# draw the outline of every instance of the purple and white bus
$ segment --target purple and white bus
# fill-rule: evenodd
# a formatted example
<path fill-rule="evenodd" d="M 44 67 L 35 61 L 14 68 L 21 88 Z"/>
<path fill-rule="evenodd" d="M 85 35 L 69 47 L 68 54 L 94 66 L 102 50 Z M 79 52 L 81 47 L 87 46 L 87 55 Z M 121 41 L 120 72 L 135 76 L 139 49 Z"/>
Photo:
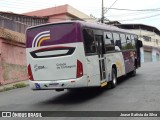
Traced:
<path fill-rule="evenodd" d="M 117 78 L 126 74 L 131 73 L 134 75 L 136 74 L 136 70 L 140 65 L 140 47 L 142 47 L 142 42 L 138 40 L 138 36 L 128 31 L 112 26 L 101 24 L 93 23 L 89 23 L 81 21 L 68 21 L 66 22 L 51 23 L 32 27 L 27 29 L 26 34 L 26 53 L 27 59 L 28 73 L 30 81 L 30 85 L 31 89 L 36 90 L 45 90 L 50 89 L 60 91 L 60 90 L 76 88 L 93 87 L 102 87 L 107 85 L 107 83 L 111 85 L 112 88 L 116 87 L 117 83 Z"/>

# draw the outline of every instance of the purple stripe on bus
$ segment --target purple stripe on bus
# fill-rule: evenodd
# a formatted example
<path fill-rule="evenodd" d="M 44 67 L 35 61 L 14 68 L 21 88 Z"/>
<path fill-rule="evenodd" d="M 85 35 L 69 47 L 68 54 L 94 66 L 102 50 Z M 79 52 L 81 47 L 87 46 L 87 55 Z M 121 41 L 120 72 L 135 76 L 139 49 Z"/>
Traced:
<path fill-rule="evenodd" d="M 134 64 L 135 60 L 134 62 L 136 55 L 136 54 L 133 56 L 130 55 L 131 51 L 123 51 L 122 54 L 124 58 L 125 69 L 125 73 L 126 73 L 130 72 L 134 70 L 134 66 L 135 62 Z"/>
<path fill-rule="evenodd" d="M 33 43 L 35 47 L 36 45 L 37 38 L 46 34 L 49 34 L 49 32 L 45 33 L 43 33 L 37 36 L 36 40 L 32 42 L 35 42 Z"/>

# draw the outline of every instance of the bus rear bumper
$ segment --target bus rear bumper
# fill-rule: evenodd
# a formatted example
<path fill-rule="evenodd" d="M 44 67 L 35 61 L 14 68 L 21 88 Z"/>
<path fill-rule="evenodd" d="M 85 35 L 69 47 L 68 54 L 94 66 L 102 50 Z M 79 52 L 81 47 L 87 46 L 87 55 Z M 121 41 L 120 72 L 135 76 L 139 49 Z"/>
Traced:
<path fill-rule="evenodd" d="M 81 77 L 80 78 L 63 80 L 58 80 L 54 81 L 56 80 L 46 81 L 48 80 L 40 81 L 41 80 L 33 81 L 29 81 L 30 85 L 30 88 L 33 90 L 48 90 L 63 89 L 76 88 L 87 87 L 88 83 L 87 80 L 87 76 L 85 75 Z"/>

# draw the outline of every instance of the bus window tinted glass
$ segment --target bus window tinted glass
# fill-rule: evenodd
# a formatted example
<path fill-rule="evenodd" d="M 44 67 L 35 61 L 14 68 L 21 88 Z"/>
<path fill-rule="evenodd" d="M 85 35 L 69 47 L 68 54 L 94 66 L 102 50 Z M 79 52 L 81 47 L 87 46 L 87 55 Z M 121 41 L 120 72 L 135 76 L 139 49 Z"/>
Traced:
<path fill-rule="evenodd" d="M 61 44 L 72 43 L 80 41 L 80 40 L 77 39 L 78 35 L 79 36 L 76 31 L 77 30 L 76 23 L 67 23 L 63 24 L 58 24 L 44 25 L 31 28 L 26 31 L 27 36 L 25 37 L 27 37 L 27 41 L 26 42 L 27 48 L 36 47 L 46 46 L 53 45 Z M 45 37 L 45 38 L 45 40 L 40 40 L 40 38 L 41 38 Z M 45 36 L 47 36 L 46 38 Z"/>
<path fill-rule="evenodd" d="M 120 37 L 118 33 L 113 33 L 113 37 L 115 45 L 116 46 L 117 46 L 121 49 L 122 49 Z"/>
<path fill-rule="evenodd" d="M 94 38 L 93 30 L 89 29 L 84 29 L 83 32 L 84 41 L 85 51 L 87 53 L 96 53 L 96 50 Z"/>
<path fill-rule="evenodd" d="M 104 32 L 104 36 L 105 46 L 106 51 L 114 51 L 115 50 L 114 41 L 112 35 L 112 33 L 110 32 Z"/>
<path fill-rule="evenodd" d="M 123 50 L 127 49 L 126 48 L 127 42 L 126 44 L 126 39 L 125 34 L 120 34 L 121 43 L 122 49 Z"/>
<path fill-rule="evenodd" d="M 127 34 L 126 37 L 127 43 L 127 47 L 126 45 L 127 49 L 134 49 L 133 44 L 132 46 L 132 42 L 131 35 Z"/>

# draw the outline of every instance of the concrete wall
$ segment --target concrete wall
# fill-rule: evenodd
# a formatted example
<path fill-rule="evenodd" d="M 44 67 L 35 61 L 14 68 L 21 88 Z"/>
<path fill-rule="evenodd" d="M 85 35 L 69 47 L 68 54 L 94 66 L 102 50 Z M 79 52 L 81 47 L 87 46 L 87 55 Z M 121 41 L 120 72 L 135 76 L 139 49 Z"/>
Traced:
<path fill-rule="evenodd" d="M 53 15 L 49 17 L 48 21 L 49 23 L 54 22 L 56 22 L 68 20 L 66 14 L 56 14 L 58 15 Z"/>
<path fill-rule="evenodd" d="M 10 41 L 0 38 L 0 84 L 5 84 L 14 82 L 18 81 L 27 80 L 28 78 L 27 74 L 26 59 L 25 48 L 25 44 L 19 43 L 14 41 Z"/>

